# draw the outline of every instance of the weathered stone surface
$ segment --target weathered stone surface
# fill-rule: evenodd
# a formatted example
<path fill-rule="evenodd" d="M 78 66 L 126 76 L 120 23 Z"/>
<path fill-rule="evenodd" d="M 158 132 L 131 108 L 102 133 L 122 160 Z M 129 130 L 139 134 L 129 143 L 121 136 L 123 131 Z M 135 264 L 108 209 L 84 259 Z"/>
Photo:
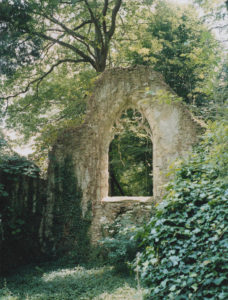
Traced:
<path fill-rule="evenodd" d="M 122 216 L 127 213 L 131 220 L 137 225 L 141 225 L 150 219 L 153 206 L 153 197 L 129 197 L 107 197 L 102 200 L 102 207 L 103 215 L 99 221 L 100 225 L 109 225 L 114 223 L 118 216 Z"/>
<path fill-rule="evenodd" d="M 106 197 L 101 200 L 101 201 L 103 204 L 108 203 L 121 203 L 125 204 L 130 202 L 131 203 L 137 202 L 140 203 L 146 203 L 151 202 L 153 201 L 153 197 L 147 197 L 141 196 L 143 197 L 133 196 L 112 196 L 110 197 Z"/>
<path fill-rule="evenodd" d="M 59 162 L 63 161 L 66 156 L 71 157 L 73 162 L 75 175 L 83 195 L 81 204 L 83 217 L 91 210 L 92 216 L 90 231 L 91 242 L 95 243 L 101 236 L 101 224 L 104 216 L 111 220 L 121 206 L 125 206 L 124 201 L 117 203 L 110 203 L 101 200 L 108 198 L 108 157 L 109 145 L 113 138 L 113 125 L 120 117 L 123 111 L 129 108 L 137 109 L 147 120 L 151 128 L 153 148 L 153 202 L 159 202 L 164 192 L 163 186 L 168 180 L 166 174 L 170 165 L 176 158 L 186 156 L 196 142 L 202 129 L 201 124 L 192 117 L 186 106 L 175 100 L 176 96 L 173 92 L 164 82 L 160 74 L 147 67 L 140 66 L 133 68 L 108 70 L 103 73 L 97 82 L 93 95 L 88 100 L 88 109 L 85 121 L 82 126 L 67 131 L 59 139 L 54 147 L 50 157 L 54 157 Z M 48 202 L 46 210 L 49 216 L 44 227 L 46 237 L 51 238 L 51 231 L 53 220 L 52 212 L 55 201 L 53 184 L 55 173 L 51 159 L 49 169 L 49 183 Z"/>

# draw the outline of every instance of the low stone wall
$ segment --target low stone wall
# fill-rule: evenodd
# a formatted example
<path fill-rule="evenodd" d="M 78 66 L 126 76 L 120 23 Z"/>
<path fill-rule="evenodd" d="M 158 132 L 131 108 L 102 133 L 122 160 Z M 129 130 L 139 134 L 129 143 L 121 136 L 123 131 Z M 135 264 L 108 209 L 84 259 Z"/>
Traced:
<path fill-rule="evenodd" d="M 10 165 L 9 168 L 0 169 L 0 275 L 7 272 L 20 265 L 39 260 L 41 256 L 41 240 L 42 234 L 40 231 L 40 227 L 43 216 L 43 208 L 45 207 L 46 195 L 46 182 L 39 178 L 39 172 L 33 169 L 32 174 L 26 174 L 26 166 L 22 172 L 18 171 L 18 166 Z"/>
<path fill-rule="evenodd" d="M 128 215 L 128 221 L 137 226 L 142 226 L 149 221 L 153 213 L 154 207 L 153 197 L 136 197 L 130 196 L 132 197 L 107 197 L 101 200 L 102 204 L 103 215 L 100 220 L 101 229 L 102 233 L 102 238 L 109 237 L 110 232 L 106 229 L 115 224 L 116 220 L 121 220 Z"/>
<path fill-rule="evenodd" d="M 102 204 L 103 216 L 101 217 L 100 224 L 111 224 L 115 221 L 117 217 L 121 216 L 122 214 L 129 213 L 132 217 L 133 221 L 137 224 L 141 224 L 146 221 L 148 221 L 151 216 L 151 214 L 153 207 L 153 197 L 135 197 L 133 196 L 129 197 L 109 197 L 103 198 L 101 202 Z"/>

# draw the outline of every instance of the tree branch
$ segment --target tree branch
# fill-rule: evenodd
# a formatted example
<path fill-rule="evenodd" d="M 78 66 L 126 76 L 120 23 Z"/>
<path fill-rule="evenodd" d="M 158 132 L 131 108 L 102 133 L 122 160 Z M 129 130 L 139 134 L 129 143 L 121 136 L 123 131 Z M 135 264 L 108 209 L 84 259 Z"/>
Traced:
<path fill-rule="evenodd" d="M 44 52 L 46 53 L 41 55 L 42 59 L 46 56 L 48 52 L 56 43 L 57 42 L 52 42 L 52 41 L 46 45 L 43 50 L 43 52 Z M 60 34 L 59 39 L 65 36 L 65 33 L 61 35 Z"/>
<path fill-rule="evenodd" d="M 105 16 L 106 16 L 108 8 L 109 2 L 109 0 L 104 0 L 104 6 L 102 11 L 102 15 Z"/>
<path fill-rule="evenodd" d="M 223 24 L 225 25 L 218 25 L 210 28 L 210 30 L 217 29 L 223 29 L 227 27 L 228 27 L 228 24 Z"/>
<path fill-rule="evenodd" d="M 77 30 L 88 24 L 94 23 L 91 21 L 93 20 L 88 20 L 81 23 L 81 24 L 74 28 L 74 30 Z"/>
<path fill-rule="evenodd" d="M 113 35 L 115 30 L 116 22 L 116 17 L 119 10 L 121 6 L 122 2 L 122 0 L 116 0 L 116 2 L 115 6 L 112 11 L 112 17 L 111 26 L 108 32 L 108 33 L 109 38 L 110 40 Z"/>
<path fill-rule="evenodd" d="M 49 17 L 49 16 L 44 14 L 43 16 L 49 20 L 50 21 L 58 25 L 64 29 L 64 31 L 71 35 L 72 37 L 76 37 L 82 39 L 80 40 L 85 40 L 85 36 L 83 36 L 77 33 L 75 33 L 75 31 L 69 28 L 61 22 L 57 20 L 57 19 L 53 17 Z M 80 27 L 82 25 L 81 23 Z"/>
<path fill-rule="evenodd" d="M 94 54 L 93 54 L 89 45 L 90 44 L 88 44 L 85 42 L 81 40 L 76 38 L 80 43 L 84 44 L 88 52 L 93 58 L 95 61 L 96 58 Z"/>
<path fill-rule="evenodd" d="M 85 3 L 87 7 L 91 17 L 91 19 L 94 24 L 98 26 L 99 29 L 99 24 L 97 24 L 97 20 L 93 13 L 93 12 L 87 0 L 84 0 Z"/>
<path fill-rule="evenodd" d="M 97 19 L 94 15 L 92 10 L 87 0 L 84 0 L 85 3 L 87 7 L 90 14 L 92 20 L 95 26 L 96 32 L 100 42 L 101 42 L 102 46 L 104 46 L 104 43 L 102 33 Z"/>
<path fill-rule="evenodd" d="M 89 45 L 91 45 L 93 47 L 95 47 L 94 42 L 90 40 L 84 36 L 77 33 L 76 33 L 65 25 L 57 20 L 56 18 L 47 16 L 48 15 L 44 15 L 47 19 L 56 24 L 62 27 L 65 32 L 70 34 L 70 35 L 76 39 L 81 43 L 85 45 L 88 51 L 93 58 L 95 58 L 90 49 Z M 82 23 L 73 30 L 76 30 L 86 25 L 86 24 L 90 24 L 93 23 L 92 20 L 89 20 Z M 59 31 L 61 32 L 60 29 Z"/>
<path fill-rule="evenodd" d="M 54 28 L 49 28 L 51 29 L 47 29 L 47 31 L 54 32 L 59 32 L 63 33 L 64 31 L 60 29 Z"/>
<path fill-rule="evenodd" d="M 83 58 L 84 62 L 89 62 L 96 70 L 96 66 L 94 61 L 87 55 L 83 52 L 77 48 L 69 44 L 54 38 L 46 35 L 42 33 L 35 32 L 34 34 L 35 34 L 47 40 L 53 41 L 54 42 L 62 46 L 71 50 L 76 53 L 81 57 Z"/>
<path fill-rule="evenodd" d="M 103 30 L 105 34 L 107 33 L 107 29 L 106 24 L 105 17 L 107 13 L 109 2 L 109 0 L 105 0 L 104 2 L 104 6 L 102 11 L 103 19 Z"/>
<path fill-rule="evenodd" d="M 86 62 L 82 59 L 75 60 L 73 59 L 61 59 L 63 60 L 59 60 L 58 62 L 51 66 L 51 68 L 41 76 L 40 77 L 35 79 L 28 83 L 28 84 L 25 88 L 25 89 L 13 95 L 10 95 L 6 97 L 1 97 L 2 100 L 7 100 L 7 102 L 10 98 L 14 98 L 22 94 L 26 93 L 33 84 L 37 83 L 37 85 L 39 85 L 41 81 L 51 73 L 54 69 L 55 68 L 59 65 L 66 62 L 77 63 L 82 62 Z"/>

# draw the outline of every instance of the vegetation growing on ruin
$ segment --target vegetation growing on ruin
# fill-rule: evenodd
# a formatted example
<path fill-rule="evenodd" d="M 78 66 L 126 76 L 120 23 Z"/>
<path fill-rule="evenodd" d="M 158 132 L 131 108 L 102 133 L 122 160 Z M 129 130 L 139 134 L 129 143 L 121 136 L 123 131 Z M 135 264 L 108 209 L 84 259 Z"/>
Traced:
<path fill-rule="evenodd" d="M 21 157 L 10 149 L 3 135 L 0 137 L 0 254 L 1 258 L 0 265 L 0 274 L 18 266 L 33 261 L 37 261 L 41 256 L 39 237 L 38 233 L 41 219 L 41 214 L 45 198 L 45 184 L 39 177 L 39 169 L 35 164 L 24 157 Z"/>
<path fill-rule="evenodd" d="M 146 287 L 148 299 L 228 299 L 227 264 L 228 250 L 227 237 L 227 182 L 228 143 L 227 112 L 228 83 L 227 31 L 228 3 L 221 0 L 197 0 L 185 5 L 177 5 L 167 0 L 42 0 L 1 0 L 0 7 L 0 115 L 4 129 L 12 129 L 23 135 L 22 141 L 17 140 L 18 145 L 33 139 L 35 151 L 30 157 L 36 164 L 14 153 L 4 136 L 0 135 L 0 238 L 1 266 L 6 271 L 15 266 L 13 257 L 23 264 L 25 255 L 33 262 L 37 260 L 39 252 L 34 251 L 34 245 L 39 246 L 40 233 L 37 225 L 44 210 L 45 199 L 42 186 L 38 187 L 34 195 L 33 178 L 39 176 L 38 164 L 47 175 L 48 155 L 59 135 L 64 133 L 66 129 L 83 125 L 86 110 L 97 76 L 107 68 L 133 66 L 137 64 L 147 65 L 162 73 L 166 82 L 188 106 L 193 113 L 207 122 L 208 130 L 189 158 L 173 166 L 174 179 L 167 187 L 167 193 L 161 204 L 154 209 L 150 222 L 137 229 L 125 220 L 119 220 L 110 226 L 113 235 L 105 245 L 106 254 L 118 271 L 130 265 L 138 281 L 115 274 L 110 266 L 97 267 L 75 265 L 89 257 L 89 228 L 92 216 L 82 216 L 82 194 L 73 171 L 72 158 L 68 157 L 54 165 L 56 175 L 53 181 L 53 188 L 55 200 L 53 220 L 54 245 L 46 245 L 52 258 L 64 254 L 66 258 L 50 269 L 51 263 L 34 265 L 23 273 L 1 281 L 0 298 L 5 299 L 119 299 L 140 299 L 145 293 L 140 286 Z M 110 147 L 110 194 L 123 195 L 152 195 L 152 146 L 145 122 L 139 114 L 130 109 L 120 119 L 126 130 L 116 126 L 116 135 Z M 70 244 L 72 249 L 71 253 L 65 253 Z M 21 187 L 26 182 L 26 192 Z M 100 250 L 99 259 L 105 253 Z M 66 266 L 67 260 L 71 265 Z"/>
<path fill-rule="evenodd" d="M 175 174 L 175 178 L 167 185 L 167 193 L 163 201 L 157 206 L 151 219 L 145 226 L 137 227 L 125 218 L 125 222 L 116 221 L 112 230 L 112 237 L 104 240 L 104 246 L 110 250 L 109 257 L 117 269 L 133 268 L 141 283 L 147 290 L 146 299 L 200 299 L 204 298 L 217 299 L 226 299 L 228 295 L 227 282 L 228 272 L 227 268 L 228 246 L 227 242 L 228 236 L 228 226 L 227 219 L 228 207 L 227 203 L 228 195 L 228 179 L 227 175 L 228 159 L 228 126 L 224 123 L 211 123 L 209 128 L 192 155 L 186 160 L 177 162 L 170 171 Z"/>
<path fill-rule="evenodd" d="M 167 194 L 162 203 L 157 207 L 155 215 L 139 234 L 142 240 L 141 244 L 142 248 L 135 261 L 135 266 L 140 274 L 141 281 L 149 288 L 148 299 L 187 299 L 191 298 L 198 299 L 206 298 L 215 299 L 226 299 L 228 295 L 227 281 L 228 275 L 227 263 L 228 255 L 228 222 L 227 218 L 228 208 L 228 179 L 227 175 L 228 159 L 228 125 L 222 124 L 211 124 L 210 128 L 200 144 L 188 160 L 182 162 L 175 166 L 175 178 L 167 187 Z"/>
<path fill-rule="evenodd" d="M 66 254 L 66 249 L 69 249 L 70 244 L 72 251 L 67 255 L 76 263 L 87 260 L 89 256 L 90 247 L 88 231 L 91 221 L 91 215 L 83 216 L 82 211 L 82 193 L 79 187 L 73 171 L 72 159 L 70 157 L 66 157 L 62 162 L 55 162 L 54 165 L 55 170 L 53 202 L 54 203 L 53 216 L 53 222 L 54 226 L 53 230 L 54 246 L 55 250 L 51 244 L 52 249 L 48 250 L 58 257 Z M 58 249 L 56 253 L 55 249 Z"/>
<path fill-rule="evenodd" d="M 121 117 L 114 126 L 114 140 L 110 143 L 109 154 L 109 182 L 110 190 L 109 192 L 110 196 L 152 196 L 153 192 L 153 179 L 152 175 L 153 165 L 152 159 L 153 155 L 153 148 L 151 139 L 150 128 L 143 116 L 136 110 L 129 109 L 123 113 Z"/>

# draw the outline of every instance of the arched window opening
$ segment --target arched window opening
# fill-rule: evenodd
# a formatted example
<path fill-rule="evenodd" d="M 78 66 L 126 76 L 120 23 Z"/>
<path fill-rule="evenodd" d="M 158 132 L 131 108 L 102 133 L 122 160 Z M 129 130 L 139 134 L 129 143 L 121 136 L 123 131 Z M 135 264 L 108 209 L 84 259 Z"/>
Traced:
<path fill-rule="evenodd" d="M 153 150 L 151 138 L 151 131 L 148 123 L 143 117 L 141 113 L 136 110 L 128 109 L 122 115 L 119 121 L 114 124 L 114 138 L 110 144 L 109 151 L 109 196 L 152 196 L 153 192 L 152 155 Z"/>

